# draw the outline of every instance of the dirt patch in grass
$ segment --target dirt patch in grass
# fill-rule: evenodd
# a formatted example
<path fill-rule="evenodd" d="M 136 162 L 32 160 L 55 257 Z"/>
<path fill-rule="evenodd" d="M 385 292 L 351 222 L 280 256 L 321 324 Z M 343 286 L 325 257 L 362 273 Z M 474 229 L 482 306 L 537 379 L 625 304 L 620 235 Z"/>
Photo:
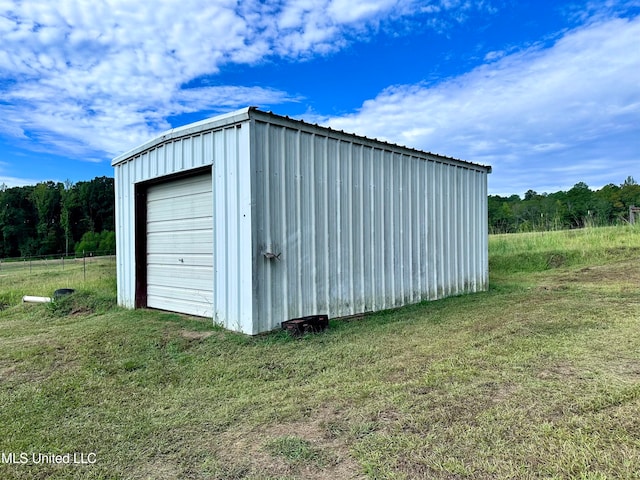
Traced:
<path fill-rule="evenodd" d="M 63 345 L 55 345 L 53 341 L 45 343 L 40 343 L 40 348 L 33 350 L 33 357 L 25 360 L 17 360 L 0 363 L 0 381 L 17 385 L 29 383 L 34 384 L 42 383 L 53 375 L 60 374 L 76 370 L 79 365 L 75 358 L 72 358 L 68 350 Z"/>
<path fill-rule="evenodd" d="M 12 388 L 24 384 L 42 383 L 51 376 L 53 370 L 34 370 L 28 371 L 20 369 L 16 366 L 5 368 L 0 367 L 0 381 L 1 381 Z"/>
<path fill-rule="evenodd" d="M 503 384 L 494 382 L 490 382 L 485 385 L 485 394 L 489 399 L 492 403 L 496 404 L 501 403 L 507 401 L 517 392 L 518 388 L 516 385 L 509 383 L 505 383 Z"/>
<path fill-rule="evenodd" d="M 631 246 L 619 246 L 612 248 L 606 248 L 605 251 L 606 254 L 612 257 L 617 257 L 636 255 L 640 255 L 640 248 L 635 247 Z"/>
<path fill-rule="evenodd" d="M 213 335 L 213 332 L 209 331 L 200 331 L 180 330 L 180 335 L 187 340 L 192 341 L 200 341 L 205 339 Z"/>
<path fill-rule="evenodd" d="M 623 378 L 635 381 L 635 382 L 640 381 L 640 360 L 626 359 L 628 360 L 623 359 L 611 368 L 614 374 Z"/>
<path fill-rule="evenodd" d="M 610 284 L 614 283 L 623 286 L 635 286 L 636 290 L 640 290 L 640 260 L 637 262 L 621 262 L 604 265 L 592 266 L 586 267 L 558 278 L 560 282 L 599 284 Z"/>
<path fill-rule="evenodd" d="M 561 292 L 569 289 L 568 285 L 564 285 L 560 284 L 561 285 L 542 285 L 538 287 L 537 288 L 538 291 L 543 292 Z"/>
<path fill-rule="evenodd" d="M 578 370 L 570 364 L 566 363 L 559 363 L 557 364 L 548 366 L 548 367 L 543 369 L 537 374 L 537 378 L 544 380 L 560 380 L 564 378 L 569 378 L 574 377 L 578 374 Z"/>
<path fill-rule="evenodd" d="M 624 293 L 640 292 L 640 261 L 626 261 L 602 265 L 595 265 L 550 275 L 546 273 L 535 289 L 542 294 L 558 295 L 567 290 L 576 288 L 602 291 L 606 290 Z"/>
<path fill-rule="evenodd" d="M 216 455 L 226 465 L 238 464 L 238 459 L 243 459 L 250 473 L 262 479 L 266 474 L 271 478 L 295 478 L 317 480 L 350 479 L 366 479 L 361 467 L 351 454 L 347 438 L 341 432 L 336 436 L 334 426 L 340 422 L 334 411 L 317 411 L 305 420 L 274 425 L 242 431 L 230 431 L 222 434 L 217 443 Z"/>
<path fill-rule="evenodd" d="M 4 366 L 0 365 L 0 381 L 4 381 L 12 377 L 16 372 L 17 367 L 14 365 Z"/>
<path fill-rule="evenodd" d="M 166 480 L 175 479 L 183 477 L 183 472 L 171 461 L 165 458 L 156 458 L 144 463 L 137 468 L 133 478 L 146 478 L 158 480 Z"/>

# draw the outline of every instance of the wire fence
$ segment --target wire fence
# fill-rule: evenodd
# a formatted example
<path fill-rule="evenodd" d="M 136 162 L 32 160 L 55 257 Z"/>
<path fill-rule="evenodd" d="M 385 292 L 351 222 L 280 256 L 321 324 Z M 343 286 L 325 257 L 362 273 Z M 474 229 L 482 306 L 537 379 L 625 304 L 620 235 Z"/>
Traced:
<path fill-rule="evenodd" d="M 65 255 L 65 254 L 38 256 L 32 256 L 13 258 L 0 258 L 0 277 L 9 277 L 13 274 L 27 275 L 53 271 L 61 271 L 61 272 L 81 270 L 85 280 L 88 271 L 95 265 L 113 262 L 114 266 L 116 259 L 115 252 L 110 251 L 106 252 L 84 252 L 80 255 L 74 254 Z"/>

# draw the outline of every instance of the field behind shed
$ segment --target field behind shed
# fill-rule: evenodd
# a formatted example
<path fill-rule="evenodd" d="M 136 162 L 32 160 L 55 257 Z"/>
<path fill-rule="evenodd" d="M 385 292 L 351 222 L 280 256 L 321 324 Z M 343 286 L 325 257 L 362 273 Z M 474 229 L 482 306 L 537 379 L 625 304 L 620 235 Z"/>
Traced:
<path fill-rule="evenodd" d="M 112 263 L 92 270 L 87 279 L 64 280 L 59 271 L 0 278 L 0 429 L 0 478 L 192 478 L 196 479 L 471 478 L 640 478 L 640 229 L 619 227 L 490 237 L 490 290 L 380 313 L 351 321 L 332 321 L 327 332 L 294 339 L 281 332 L 252 338 L 215 328 L 204 320 L 154 311 L 129 311 L 115 307 L 115 284 Z M 62 283 L 78 292 L 52 305 L 22 305 L 18 299 L 25 294 L 45 295 Z M 67 453 L 90 454 L 94 464 L 31 463 L 33 453 L 63 455 Z M 29 462 L 9 464 L 22 453 L 27 453 Z"/>

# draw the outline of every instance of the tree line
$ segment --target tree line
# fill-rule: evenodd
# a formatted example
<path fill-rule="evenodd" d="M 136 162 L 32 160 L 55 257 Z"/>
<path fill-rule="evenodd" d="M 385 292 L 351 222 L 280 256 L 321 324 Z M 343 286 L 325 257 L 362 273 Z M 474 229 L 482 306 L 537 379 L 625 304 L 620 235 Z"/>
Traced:
<path fill-rule="evenodd" d="M 97 177 L 90 181 L 81 181 L 74 184 L 68 181 L 64 183 L 49 181 L 34 185 L 8 188 L 4 184 L 0 186 L 0 258 L 21 257 L 57 254 L 82 253 L 82 250 L 93 251 L 115 252 L 114 197 L 114 179 L 107 177 Z"/>
<path fill-rule="evenodd" d="M 508 233 L 582 228 L 588 226 L 605 226 L 628 222 L 629 206 L 640 206 L 640 185 L 630 176 L 621 185 L 609 184 L 598 190 L 592 190 L 582 181 L 569 190 L 549 194 L 545 193 L 540 194 L 532 190 L 527 191 L 522 199 L 517 195 L 506 197 L 491 194 L 488 199 L 489 233 Z"/>
<path fill-rule="evenodd" d="M 0 184 L 0 258 L 18 257 L 89 252 L 115 252 L 114 215 L 114 179 L 109 177 L 97 177 L 90 181 L 82 181 L 74 184 L 49 181 L 30 186 L 8 188 Z M 490 233 L 507 233 L 567 229 L 618 224 L 627 221 L 630 205 L 640 206 L 640 186 L 632 177 L 628 177 L 621 185 L 609 184 L 598 190 L 592 190 L 582 181 L 569 190 L 546 194 L 528 190 L 522 199 L 518 194 L 507 197 L 492 194 L 488 198 L 488 223 Z"/>

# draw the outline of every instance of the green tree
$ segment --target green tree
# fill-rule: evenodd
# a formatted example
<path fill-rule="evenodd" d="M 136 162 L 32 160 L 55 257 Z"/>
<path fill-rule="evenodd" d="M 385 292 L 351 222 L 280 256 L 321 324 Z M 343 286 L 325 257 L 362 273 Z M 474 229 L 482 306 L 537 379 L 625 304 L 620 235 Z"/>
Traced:
<path fill-rule="evenodd" d="M 612 224 L 620 220 L 627 212 L 627 210 L 621 198 L 621 188 L 614 184 L 607 184 L 598 191 L 595 194 L 598 199 L 608 205 L 608 214 L 606 217 L 606 224 Z"/>
<path fill-rule="evenodd" d="M 30 186 L 7 188 L 5 184 L 0 185 L 0 257 L 10 257 L 68 252 L 73 249 L 73 245 L 88 231 L 99 233 L 114 230 L 114 186 L 112 177 L 97 177 L 91 181 L 79 182 L 75 185 L 68 181 L 64 184 L 49 181 Z M 108 240 L 102 239 L 107 249 L 113 250 L 114 246 L 109 246 Z"/>
<path fill-rule="evenodd" d="M 62 233 L 60 223 L 60 215 L 61 193 L 64 187 L 61 183 L 56 183 L 50 181 L 36 184 L 30 197 L 35 207 L 37 214 L 36 238 L 38 254 L 56 253 L 62 251 Z"/>
<path fill-rule="evenodd" d="M 520 198 L 517 196 L 508 198 L 495 195 L 489 195 L 488 200 L 489 228 L 491 233 L 510 233 L 515 232 L 515 223 L 516 223 L 512 205 L 515 202 L 519 202 Z"/>
<path fill-rule="evenodd" d="M 72 221 L 73 211 L 79 208 L 77 191 L 70 180 L 66 180 L 61 196 L 60 217 L 60 223 L 64 233 L 64 239 L 65 245 L 64 250 L 65 254 L 69 254 L 69 250 L 73 245 L 73 236 Z"/>
<path fill-rule="evenodd" d="M 76 245 L 75 251 L 77 255 L 111 254 L 115 252 L 115 233 L 112 231 L 104 231 L 100 233 L 92 232 L 91 231 L 85 233 Z"/>
<path fill-rule="evenodd" d="M 106 231 L 101 232 L 100 236 L 99 251 L 101 254 L 111 254 L 116 252 L 116 236 L 114 231 L 104 230 Z"/>
<path fill-rule="evenodd" d="M 567 209 L 571 223 L 570 228 L 579 228 L 585 226 L 585 222 L 589 221 L 593 214 L 593 208 L 592 204 L 593 197 L 593 193 L 590 189 L 587 184 L 583 182 L 579 182 L 571 189 L 567 193 L 566 201 L 567 203 Z"/>
<path fill-rule="evenodd" d="M 628 214 L 629 208 L 631 206 L 640 206 L 640 185 L 638 185 L 632 177 L 627 177 L 626 181 L 621 185 L 620 192 L 620 200 L 623 205 L 624 214 L 625 218 Z"/>
<path fill-rule="evenodd" d="M 114 218 L 114 179 L 107 177 L 97 177 L 92 180 L 87 182 L 79 182 L 74 186 L 77 190 L 77 197 L 80 210 L 77 222 L 82 233 L 89 231 L 100 232 L 104 230 L 114 230 L 115 225 Z"/>
<path fill-rule="evenodd" d="M 3 257 L 11 257 L 32 255 L 37 253 L 36 230 L 37 220 L 37 213 L 33 204 L 30 199 L 34 186 L 16 187 L 8 188 L 0 193 L 0 235 L 2 240 L 0 251 Z"/>

